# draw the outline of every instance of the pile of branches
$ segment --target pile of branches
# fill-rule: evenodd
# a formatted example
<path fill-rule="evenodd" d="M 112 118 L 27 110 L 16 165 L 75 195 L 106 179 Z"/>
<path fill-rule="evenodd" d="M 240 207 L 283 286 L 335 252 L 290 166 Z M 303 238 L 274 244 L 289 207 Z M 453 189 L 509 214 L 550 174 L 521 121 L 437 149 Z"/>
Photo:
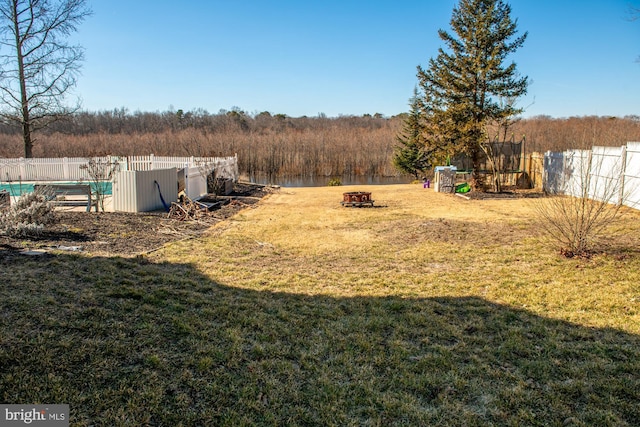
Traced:
<path fill-rule="evenodd" d="M 186 196 L 181 196 L 179 202 L 172 202 L 167 218 L 183 221 L 199 220 L 208 216 L 209 212 L 206 206 L 192 200 Z"/>

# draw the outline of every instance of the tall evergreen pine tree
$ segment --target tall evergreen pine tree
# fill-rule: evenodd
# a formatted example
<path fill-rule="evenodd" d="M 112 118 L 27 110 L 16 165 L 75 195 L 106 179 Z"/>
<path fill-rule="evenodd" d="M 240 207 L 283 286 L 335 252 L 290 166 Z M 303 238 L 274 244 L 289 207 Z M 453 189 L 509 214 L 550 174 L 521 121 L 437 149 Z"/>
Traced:
<path fill-rule="evenodd" d="M 448 49 L 439 48 L 437 58 L 430 58 L 428 70 L 418 66 L 418 81 L 424 96 L 425 109 L 430 126 L 426 130 L 432 134 L 432 139 L 440 140 L 441 148 L 451 153 L 464 152 L 471 158 L 474 171 L 473 181 L 477 183 L 481 150 L 480 145 L 486 137 L 486 125 L 521 113 L 522 109 L 515 108 L 513 102 L 499 102 L 505 99 L 513 100 L 527 93 L 528 77 L 519 75 L 515 63 L 505 64 L 508 55 L 521 48 L 527 36 L 527 32 L 517 38 L 517 21 L 511 19 L 511 7 L 502 0 L 460 0 L 458 6 L 454 8 L 450 24 L 454 34 L 439 29 L 439 35 Z"/>
<path fill-rule="evenodd" d="M 394 153 L 393 162 L 395 168 L 402 172 L 412 174 L 417 180 L 430 166 L 430 160 L 425 142 L 424 104 L 416 87 L 410 101 L 410 110 L 404 121 L 402 130 L 396 138 L 397 142 Z"/>

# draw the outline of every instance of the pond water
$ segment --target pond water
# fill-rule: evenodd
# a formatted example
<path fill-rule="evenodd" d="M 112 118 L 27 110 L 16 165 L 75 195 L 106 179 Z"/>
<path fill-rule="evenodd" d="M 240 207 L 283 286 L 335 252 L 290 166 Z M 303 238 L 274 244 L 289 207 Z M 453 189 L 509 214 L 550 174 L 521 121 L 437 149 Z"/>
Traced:
<path fill-rule="evenodd" d="M 318 187 L 327 186 L 330 180 L 335 179 L 335 177 L 327 177 L 323 176 L 311 177 L 292 177 L 270 178 L 266 176 L 253 176 L 249 181 L 262 184 L 278 185 L 284 187 Z M 403 184 L 412 182 L 413 177 L 383 177 L 361 176 L 344 176 L 339 178 L 342 185 L 380 185 Z"/>
<path fill-rule="evenodd" d="M 270 179 L 265 176 L 254 176 L 248 181 L 260 184 L 278 185 L 284 187 L 318 187 L 327 186 L 329 182 L 333 177 L 317 176 L 319 177 L 291 177 Z M 389 177 L 345 176 L 339 178 L 343 185 L 381 185 L 402 184 L 409 183 L 413 180 L 412 177 Z M 6 183 L 0 183 L 0 191 L 5 190 L 9 192 L 11 196 L 17 197 L 23 194 L 33 192 L 34 186 L 34 182 L 26 182 L 20 183 L 16 182 Z M 112 195 L 112 186 L 111 182 L 104 182 L 104 195 Z M 52 182 L 52 184 L 87 184 L 87 182 Z M 90 183 L 95 193 L 94 183 Z"/>

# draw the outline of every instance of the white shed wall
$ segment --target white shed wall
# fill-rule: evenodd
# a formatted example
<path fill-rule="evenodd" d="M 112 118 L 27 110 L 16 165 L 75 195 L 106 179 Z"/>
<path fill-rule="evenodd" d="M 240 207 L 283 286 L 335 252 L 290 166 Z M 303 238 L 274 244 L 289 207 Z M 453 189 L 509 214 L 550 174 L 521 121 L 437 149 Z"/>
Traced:
<path fill-rule="evenodd" d="M 177 172 L 176 168 L 145 171 L 122 171 L 117 174 L 113 184 L 113 205 L 114 211 L 127 212 L 146 212 L 165 209 L 162 199 L 168 205 L 177 200 Z"/>

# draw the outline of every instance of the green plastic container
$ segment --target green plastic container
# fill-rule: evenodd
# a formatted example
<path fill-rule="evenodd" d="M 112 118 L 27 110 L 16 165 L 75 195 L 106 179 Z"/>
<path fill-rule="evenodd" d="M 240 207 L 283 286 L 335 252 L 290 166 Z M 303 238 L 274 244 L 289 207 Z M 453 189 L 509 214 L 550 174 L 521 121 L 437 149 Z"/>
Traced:
<path fill-rule="evenodd" d="M 456 186 L 455 192 L 458 193 L 466 193 L 470 191 L 471 189 L 468 183 L 465 182 Z"/>

